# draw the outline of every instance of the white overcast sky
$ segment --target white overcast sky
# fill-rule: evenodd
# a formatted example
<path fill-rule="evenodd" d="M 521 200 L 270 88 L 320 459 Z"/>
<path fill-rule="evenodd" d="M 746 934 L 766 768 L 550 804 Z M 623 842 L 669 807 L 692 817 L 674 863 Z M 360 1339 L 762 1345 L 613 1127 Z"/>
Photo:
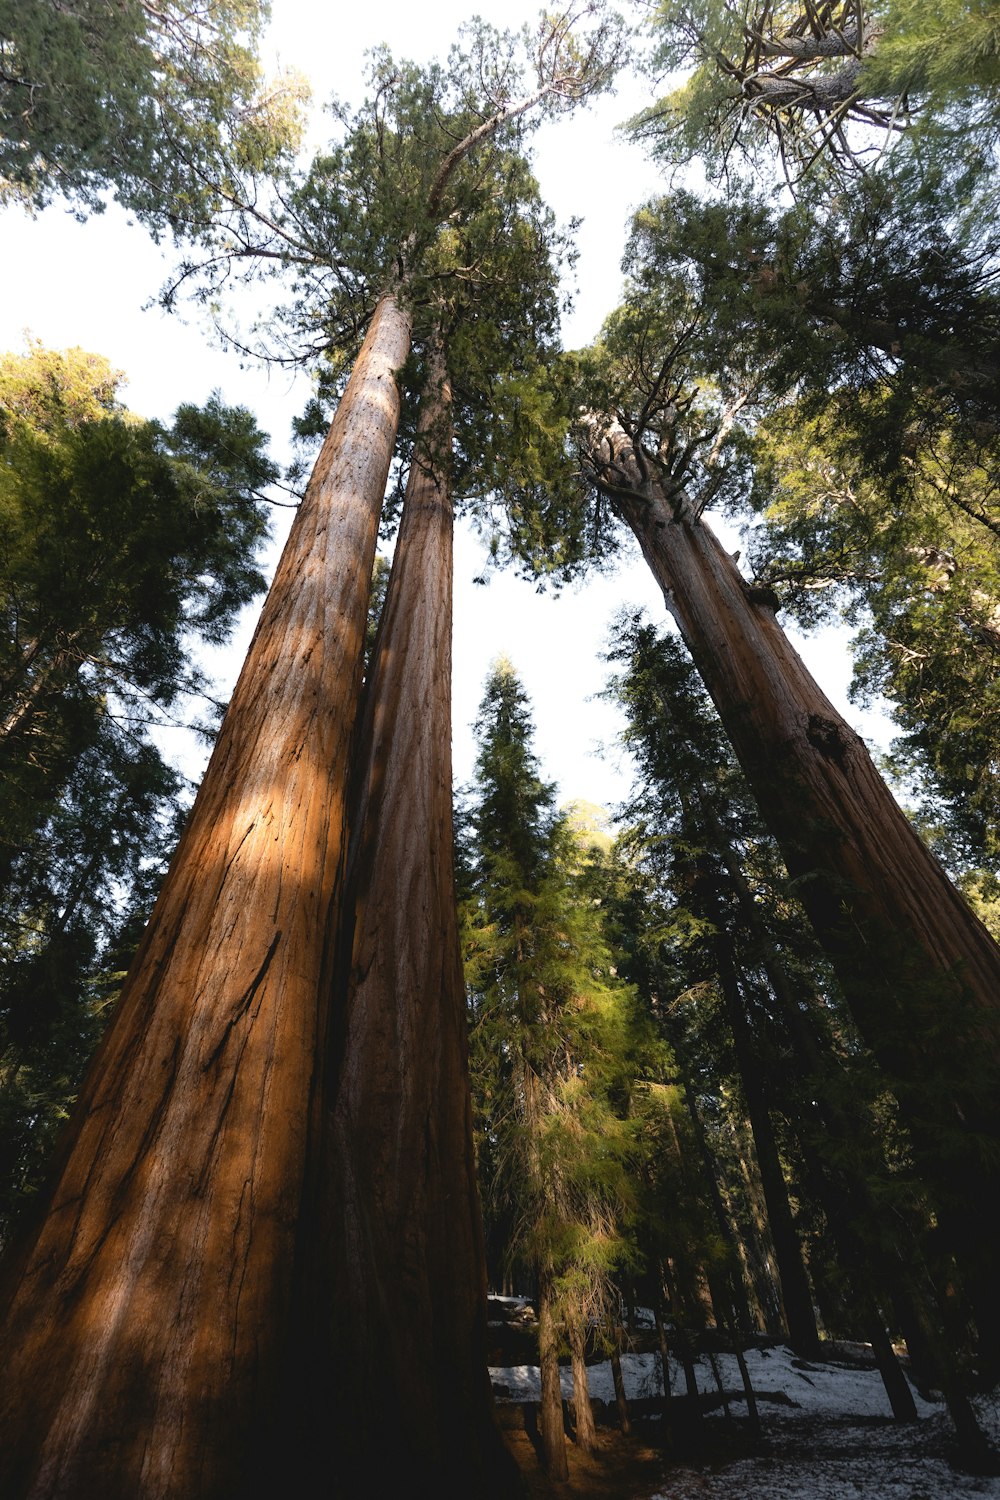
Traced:
<path fill-rule="evenodd" d="M 54 349 L 75 346 L 106 355 L 129 379 L 124 399 L 141 415 L 168 419 L 180 401 L 204 402 L 216 388 L 227 402 L 252 407 L 279 460 L 286 456 L 290 422 L 310 393 L 305 378 L 242 366 L 238 358 L 214 345 L 193 311 L 185 322 L 150 305 L 174 261 L 115 207 L 79 225 L 65 209 L 55 205 L 33 219 L 13 207 L 0 214 L 0 249 L 4 290 L 0 314 L 0 349 L 19 349 L 27 332 Z M 613 748 L 621 723 L 610 706 L 592 700 L 604 685 L 608 668 L 601 659 L 611 618 L 623 604 L 643 606 L 656 621 L 664 620 L 663 603 L 636 548 L 615 573 L 554 597 L 506 575 L 494 576 L 487 588 L 471 584 L 482 565 L 478 546 L 469 535 L 459 535 L 457 548 L 454 677 L 455 776 L 460 785 L 471 776 L 475 748 L 470 731 L 490 662 L 501 651 L 511 657 L 533 702 L 543 775 L 558 782 L 561 800 L 581 798 L 610 807 L 627 793 L 627 772 Z M 536 170 L 544 196 L 559 218 L 582 217 L 574 312 L 563 328 L 567 347 L 578 347 L 592 338 L 617 300 L 621 279 L 619 267 L 630 212 L 663 185 L 639 148 L 616 137 L 615 126 L 644 103 L 646 85 L 631 79 L 618 94 L 543 127 L 536 139 Z M 471 6 L 452 0 L 423 5 L 386 0 L 376 6 L 317 5 L 314 0 L 273 0 L 269 45 L 280 64 L 303 71 L 314 89 L 314 135 L 322 140 L 321 104 L 334 92 L 350 102 L 360 99 L 365 50 L 385 41 L 394 53 L 420 62 L 445 56 L 461 22 L 476 12 L 500 27 L 532 22 L 538 7 L 486 0 Z M 828 694 L 863 733 L 879 733 L 879 721 L 848 706 L 845 695 L 849 669 L 841 642 L 805 642 L 804 654 Z M 252 609 L 217 670 L 228 693 L 250 638 L 259 605 Z M 283 541 L 289 513 L 277 511 L 276 537 Z"/>

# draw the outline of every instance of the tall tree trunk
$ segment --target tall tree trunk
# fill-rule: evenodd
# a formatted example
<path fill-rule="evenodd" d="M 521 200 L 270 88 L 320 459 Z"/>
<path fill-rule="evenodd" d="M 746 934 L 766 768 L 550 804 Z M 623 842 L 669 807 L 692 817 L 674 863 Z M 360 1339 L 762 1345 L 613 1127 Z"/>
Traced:
<path fill-rule="evenodd" d="M 665 1448 L 672 1442 L 673 1412 L 671 1380 L 669 1360 L 670 1350 L 666 1330 L 661 1280 L 660 1286 L 656 1289 L 653 1309 L 660 1357 L 663 1401 L 662 1408 L 662 1440 Z"/>
<path fill-rule="evenodd" d="M 846 1110 L 828 1085 L 837 1063 L 824 1051 L 777 950 L 760 917 L 735 850 L 726 841 L 710 808 L 701 809 L 712 820 L 717 840 L 743 918 L 753 938 L 781 1019 L 791 1043 L 796 1070 L 817 1088 L 824 1138 L 833 1144 L 834 1152 L 826 1154 L 807 1144 L 805 1158 L 811 1168 L 815 1194 L 824 1207 L 842 1268 L 847 1266 L 856 1283 L 858 1300 L 895 1418 L 901 1421 L 916 1421 L 916 1409 L 909 1386 L 885 1330 L 883 1317 L 868 1289 L 872 1271 L 890 1297 L 898 1317 L 915 1338 L 919 1349 L 933 1365 L 933 1381 L 942 1388 L 959 1437 L 963 1459 L 975 1467 L 982 1465 L 989 1448 L 963 1386 L 955 1356 L 938 1327 L 902 1235 L 894 1248 L 882 1232 L 865 1234 L 863 1225 L 873 1231 L 885 1215 L 868 1175 L 873 1166 L 874 1125 L 867 1111 Z"/>
<path fill-rule="evenodd" d="M 734 1350 L 748 1411 L 748 1424 L 753 1442 L 759 1442 L 762 1436 L 762 1429 L 756 1395 L 753 1387 L 738 1330 L 734 1342 Z"/>
<path fill-rule="evenodd" d="M 583 1451 L 592 1452 L 596 1446 L 597 1436 L 590 1396 L 586 1362 L 586 1329 L 581 1315 L 574 1315 L 568 1329 L 571 1354 L 573 1382 L 573 1403 L 576 1442 Z"/>
<path fill-rule="evenodd" d="M 739 1227 L 728 1196 L 723 1195 L 718 1162 L 710 1146 L 698 1108 L 695 1090 L 688 1074 L 684 1070 L 682 1080 L 684 1098 L 702 1165 L 702 1177 L 709 1190 L 713 1210 L 718 1226 L 726 1226 L 723 1234 L 731 1248 L 733 1263 L 728 1280 L 734 1316 L 739 1326 L 746 1330 L 759 1328 L 780 1337 L 780 1330 L 769 1323 L 772 1299 L 763 1297 L 757 1283 L 759 1278 L 757 1266 L 751 1264 L 746 1242 L 749 1226 Z M 760 1251 L 754 1247 L 754 1261 L 760 1261 Z M 752 1320 L 749 1291 L 752 1296 L 755 1316 Z M 768 1291 L 773 1285 L 769 1275 Z M 743 1275 L 738 1274 L 737 1265 Z"/>
<path fill-rule="evenodd" d="M 624 1331 L 619 1322 L 617 1313 L 613 1330 L 613 1342 L 610 1354 L 614 1390 L 620 1430 L 625 1437 L 631 1436 L 631 1428 L 621 1360 L 621 1353 L 625 1338 Z"/>
<path fill-rule="evenodd" d="M 862 1310 L 870 1343 L 895 1421 L 902 1423 L 910 1423 L 919 1420 L 911 1388 L 894 1350 L 880 1310 L 873 1299 L 862 1294 Z"/>
<path fill-rule="evenodd" d="M 817 1111 L 825 1137 L 834 1145 L 831 1153 L 806 1145 L 804 1156 L 814 1195 L 823 1206 L 841 1270 L 847 1271 L 854 1293 L 851 1304 L 861 1313 L 895 1418 L 906 1423 L 918 1418 L 911 1390 L 885 1329 L 884 1318 L 871 1288 L 873 1280 L 890 1298 L 899 1319 L 917 1338 L 919 1347 L 931 1365 L 933 1383 L 940 1386 L 953 1419 L 963 1462 L 979 1468 L 989 1458 L 989 1447 L 964 1388 L 954 1352 L 939 1329 L 925 1290 L 918 1285 L 918 1273 L 902 1230 L 894 1247 L 882 1224 L 886 1214 L 869 1177 L 873 1156 L 873 1123 L 868 1112 L 844 1109 L 828 1082 L 834 1063 L 823 1051 L 799 1003 L 781 961 L 765 935 L 760 938 L 764 967 L 793 1049 L 794 1065 L 802 1076 L 813 1081 L 818 1097 Z M 737 889 L 741 902 L 753 903 L 740 873 Z"/>
<path fill-rule="evenodd" d="M 7 739 L 19 733 L 31 732 L 31 723 L 45 694 L 69 683 L 75 678 L 85 657 L 83 651 L 75 652 L 73 648 L 84 632 L 78 631 L 69 634 L 61 648 L 53 654 L 49 661 L 41 666 L 27 686 L 22 688 L 0 722 L 0 746 Z"/>
<path fill-rule="evenodd" d="M 613 497 L 618 510 L 636 536 L 708 689 L 819 938 L 837 971 L 860 1030 L 884 1069 L 910 1127 L 922 1174 L 932 1191 L 946 1237 L 959 1263 L 984 1338 L 1000 1337 L 1000 1296 L 983 1241 L 979 1204 L 1000 1190 L 1000 1171 L 989 1146 L 1000 1134 L 1000 949 L 968 907 L 894 802 L 861 742 L 821 691 L 775 621 L 773 604 L 754 593 L 708 527 L 694 517 L 682 496 L 670 503 L 654 482 L 641 475 L 623 432 L 611 433 Z"/>
<path fill-rule="evenodd" d="M 329 1287 L 329 1317 L 320 1321 L 322 1341 L 333 1354 L 332 1397 L 323 1421 L 319 1474 L 331 1459 L 367 1474 L 374 1489 L 450 1495 L 463 1486 L 482 1496 L 503 1492 L 510 1479 L 493 1413 L 487 1369 L 485 1257 L 472 1142 L 465 989 L 458 934 L 453 867 L 451 735 L 452 517 L 449 483 L 450 392 L 440 351 L 432 354 L 392 570 L 360 724 L 341 950 L 328 1049 L 329 1086 L 320 1152 L 324 1223 L 304 1314 L 310 1318 Z"/>
<path fill-rule="evenodd" d="M 554 1312 L 554 1294 L 553 1273 L 550 1266 L 541 1266 L 538 1275 L 538 1295 L 540 1379 L 541 1393 L 539 1416 L 539 1430 L 546 1472 L 551 1480 L 565 1480 L 569 1477 L 564 1430 L 562 1398 L 558 1359 L 558 1334 Z"/>
<path fill-rule="evenodd" d="M 349 746 L 360 682 L 368 593 L 379 515 L 399 416 L 395 373 L 409 351 L 409 320 L 391 297 L 380 304 L 300 508 L 196 803 L 109 1029 L 79 1100 L 49 1200 L 7 1267 L 0 1435 L 0 1493 L 37 1500 L 220 1500 L 256 1492 L 288 1351 L 285 1339 L 297 1232 L 311 1228 L 301 1197 L 323 986 L 324 936 L 339 900 Z"/>

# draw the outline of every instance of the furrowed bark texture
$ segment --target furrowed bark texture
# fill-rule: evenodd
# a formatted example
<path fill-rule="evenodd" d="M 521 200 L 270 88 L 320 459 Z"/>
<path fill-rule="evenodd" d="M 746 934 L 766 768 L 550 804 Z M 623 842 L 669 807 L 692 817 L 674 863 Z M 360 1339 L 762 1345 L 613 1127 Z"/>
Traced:
<path fill-rule="evenodd" d="M 292 529 L 202 787 L 110 1028 L 82 1093 L 48 1209 L 10 1269 L 0 1421 L 0 1491 L 7 1500 L 223 1500 L 254 1493 L 282 1364 L 320 1014 L 325 937 L 340 887 L 347 773 L 377 526 L 399 414 L 395 377 L 410 347 L 408 318 L 390 297 L 380 304 Z"/>
<path fill-rule="evenodd" d="M 573 1384 L 573 1405 L 576 1442 L 583 1451 L 592 1452 L 596 1446 L 597 1440 L 596 1428 L 590 1396 L 586 1364 L 586 1329 L 581 1317 L 570 1324 L 569 1331 Z"/>
<path fill-rule="evenodd" d="M 324 1419 L 324 1463 L 361 1463 L 374 1491 L 431 1495 L 508 1493 L 512 1474 L 495 1425 L 486 1362 L 485 1258 L 472 1143 L 465 988 L 458 935 L 453 868 L 451 729 L 452 511 L 447 475 L 450 444 L 450 395 L 442 361 L 433 359 L 390 580 L 359 732 L 347 894 L 329 1052 L 333 1090 L 325 1127 L 321 1175 L 327 1211 L 316 1284 L 332 1288 L 330 1347 L 336 1352 L 332 1404 Z"/>
<path fill-rule="evenodd" d="M 922 1173 L 936 1200 L 948 1241 L 962 1264 L 980 1323 L 995 1323 L 996 1312 L 978 1208 L 983 1192 L 1000 1190 L 995 1144 L 1000 1134 L 1000 950 L 903 816 L 859 739 L 822 693 L 776 622 L 772 606 L 756 598 L 707 526 L 668 503 L 655 484 L 641 477 L 623 434 L 612 434 L 615 503 L 636 536 L 677 622 L 788 866 L 795 889 L 842 982 L 859 1028 L 885 1070 L 913 1133 Z"/>
<path fill-rule="evenodd" d="M 562 1395 L 558 1360 L 559 1348 L 558 1332 L 554 1312 L 554 1276 L 551 1266 L 544 1264 L 538 1267 L 538 1296 L 540 1391 L 538 1424 L 545 1470 L 551 1481 L 565 1481 L 568 1477 L 568 1462 L 565 1439 Z"/>

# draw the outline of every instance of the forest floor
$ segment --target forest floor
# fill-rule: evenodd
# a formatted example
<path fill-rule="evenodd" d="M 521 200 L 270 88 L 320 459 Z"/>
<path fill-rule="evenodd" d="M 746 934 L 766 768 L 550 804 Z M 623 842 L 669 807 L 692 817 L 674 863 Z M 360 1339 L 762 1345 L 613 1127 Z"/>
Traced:
<path fill-rule="evenodd" d="M 507 1436 L 533 1500 L 968 1500 L 1000 1500 L 1000 1477 L 968 1474 L 955 1467 L 952 1429 L 942 1402 L 915 1397 L 920 1421 L 904 1426 L 893 1422 L 880 1380 L 865 1346 L 834 1345 L 825 1361 L 804 1362 L 782 1346 L 747 1351 L 747 1361 L 758 1400 L 763 1438 L 758 1448 L 752 1445 L 734 1357 L 719 1353 L 714 1360 L 729 1403 L 729 1417 L 720 1406 L 704 1415 L 682 1454 L 664 1455 L 659 1448 L 657 1421 L 639 1422 L 628 1441 L 613 1427 L 600 1427 L 598 1452 L 588 1457 L 569 1444 L 570 1481 L 553 1486 L 544 1479 L 534 1445 L 526 1432 L 512 1431 Z M 502 1388 L 499 1405 L 520 1404 L 529 1415 L 539 1392 L 537 1367 L 524 1365 L 492 1369 L 494 1385 Z M 653 1354 L 624 1354 L 622 1360 L 628 1397 L 640 1401 L 657 1393 L 659 1377 L 658 1362 Z M 1000 1449 L 1000 1391 L 975 1401 L 984 1431 Z M 610 1365 L 595 1363 L 587 1369 L 591 1396 L 614 1404 Z M 709 1356 L 697 1359 L 698 1386 L 707 1395 L 719 1389 Z M 683 1391 L 683 1374 L 671 1368 L 672 1388 Z M 565 1397 L 573 1395 L 569 1369 L 562 1371 Z"/>

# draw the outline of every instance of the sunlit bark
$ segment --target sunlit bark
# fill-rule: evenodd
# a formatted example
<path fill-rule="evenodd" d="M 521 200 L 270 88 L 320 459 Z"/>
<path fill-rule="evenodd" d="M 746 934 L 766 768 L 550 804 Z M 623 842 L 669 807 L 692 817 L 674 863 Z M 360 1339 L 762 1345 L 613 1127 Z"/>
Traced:
<path fill-rule="evenodd" d="M 408 355 L 409 321 L 394 299 L 380 305 L 301 505 L 197 800 L 103 1045 L 86 1081 L 50 1196 L 7 1270 L 0 1417 L 0 1494 L 37 1500 L 220 1500 L 257 1491 L 285 1360 L 284 1335 L 301 1212 L 301 1194 L 326 958 L 324 937 L 339 899 L 348 765 L 377 526 L 399 414 L 395 373 Z"/>
<path fill-rule="evenodd" d="M 539 1429 L 545 1470 L 552 1481 L 565 1481 L 568 1477 L 568 1470 L 558 1356 L 559 1348 L 558 1333 L 554 1310 L 555 1300 L 554 1277 L 551 1266 L 544 1264 L 538 1266 L 538 1301 L 540 1384 Z"/>
<path fill-rule="evenodd" d="M 598 459 L 599 478 L 638 540 L 708 689 L 768 824 L 781 847 L 795 890 L 838 974 L 860 1030 L 882 1064 L 913 1134 L 919 1168 L 933 1195 L 947 1242 L 959 1260 L 983 1336 L 1000 1331 L 996 1291 L 986 1256 L 979 1204 L 1000 1186 L 993 1145 L 1000 1134 L 1000 951 L 896 805 L 860 739 L 826 698 L 776 622 L 773 603 L 750 587 L 707 526 L 692 515 L 682 496 L 669 503 L 653 479 L 640 472 L 621 428 L 612 430 Z"/>
<path fill-rule="evenodd" d="M 339 1463 L 362 1462 L 373 1488 L 425 1494 L 502 1494 L 510 1478 L 494 1422 L 486 1362 L 485 1264 L 472 1144 L 465 989 L 459 944 L 453 869 L 451 734 L 452 510 L 449 488 L 450 395 L 441 354 L 432 357 L 390 580 L 359 730 L 344 927 L 328 1051 L 330 1090 L 322 1126 L 321 1191 L 327 1208 L 316 1246 L 314 1317 L 329 1288 L 322 1338 L 335 1357 L 330 1404 L 322 1425 L 325 1462 L 333 1446 Z M 393 1413 L 391 1442 L 385 1436 L 386 1411 Z"/>
<path fill-rule="evenodd" d="M 597 1441 L 596 1428 L 590 1396 L 586 1364 L 586 1329 L 582 1317 L 573 1317 L 567 1324 L 570 1347 L 573 1382 L 573 1405 L 576 1442 L 583 1451 L 590 1452 L 594 1450 Z"/>

